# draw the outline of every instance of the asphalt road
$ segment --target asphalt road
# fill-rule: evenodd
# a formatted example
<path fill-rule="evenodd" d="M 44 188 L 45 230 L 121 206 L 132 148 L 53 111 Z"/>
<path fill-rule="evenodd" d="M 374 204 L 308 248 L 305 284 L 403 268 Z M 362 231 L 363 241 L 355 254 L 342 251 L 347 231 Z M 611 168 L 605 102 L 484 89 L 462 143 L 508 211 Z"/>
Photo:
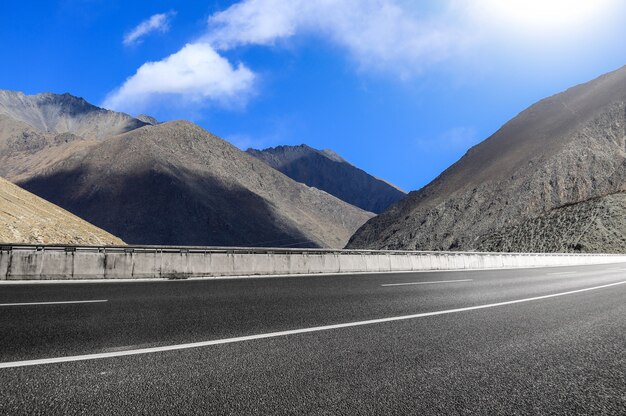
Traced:
<path fill-rule="evenodd" d="M 0 414 L 14 415 L 25 414 L 320 414 L 473 414 L 626 414 L 626 263 L 600 266 L 460 272 L 441 272 L 248 279 L 168 281 L 120 283 L 0 284 Z M 208 345 L 212 340 L 227 340 L 224 344 Z M 167 351 L 153 350 L 166 345 Z"/>

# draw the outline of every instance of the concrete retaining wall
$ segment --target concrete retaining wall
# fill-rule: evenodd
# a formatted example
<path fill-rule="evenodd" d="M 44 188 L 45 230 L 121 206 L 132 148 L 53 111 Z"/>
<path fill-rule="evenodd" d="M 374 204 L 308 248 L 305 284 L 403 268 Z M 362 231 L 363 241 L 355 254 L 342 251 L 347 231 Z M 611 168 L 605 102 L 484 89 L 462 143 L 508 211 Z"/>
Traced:
<path fill-rule="evenodd" d="M 147 278 L 176 278 L 212 276 L 280 275 L 285 274 L 372 272 L 477 269 L 598 264 L 626 262 L 626 255 L 548 254 L 437 252 L 326 250 L 247 249 L 235 248 L 169 247 L 82 247 L 13 245 L 0 247 L 0 280 L 88 279 Z"/>

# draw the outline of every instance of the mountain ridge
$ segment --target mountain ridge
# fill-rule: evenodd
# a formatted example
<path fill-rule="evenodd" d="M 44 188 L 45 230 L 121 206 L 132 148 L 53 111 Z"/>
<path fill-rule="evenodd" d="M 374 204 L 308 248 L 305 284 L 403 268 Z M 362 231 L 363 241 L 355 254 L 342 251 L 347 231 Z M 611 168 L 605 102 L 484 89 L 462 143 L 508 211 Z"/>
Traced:
<path fill-rule="evenodd" d="M 132 130 L 148 124 L 126 114 L 100 108 L 89 103 L 81 97 L 77 97 L 67 93 L 62 94 L 46 93 L 27 95 L 18 91 L 0 90 L 0 113 L 10 117 L 15 120 L 23 122 L 44 133 L 72 133 L 85 138 L 101 140 L 101 139 Z"/>
<path fill-rule="evenodd" d="M 344 201 L 367 211 L 378 213 L 404 197 L 405 193 L 398 188 L 386 182 L 371 175 L 350 163 L 330 149 L 318 150 L 307 145 L 303 144 L 296 146 L 282 145 L 261 150 L 249 149 L 246 152 L 293 179 L 299 182 L 325 191 Z"/>
<path fill-rule="evenodd" d="M 499 229 L 515 226 L 521 222 L 544 215 L 564 205 L 582 202 L 595 197 L 623 191 L 626 187 L 626 66 L 615 71 L 542 100 L 521 112 L 484 141 L 470 149 L 463 157 L 421 190 L 412 192 L 403 200 L 367 223 L 356 232 L 347 246 L 351 248 L 382 248 L 430 250 L 472 250 L 477 248 L 482 237 Z"/>

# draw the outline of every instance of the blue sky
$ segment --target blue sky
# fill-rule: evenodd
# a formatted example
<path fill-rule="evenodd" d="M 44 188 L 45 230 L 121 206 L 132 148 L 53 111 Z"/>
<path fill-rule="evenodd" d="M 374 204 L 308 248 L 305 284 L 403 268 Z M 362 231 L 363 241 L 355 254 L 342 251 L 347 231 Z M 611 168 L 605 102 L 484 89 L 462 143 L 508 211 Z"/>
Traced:
<path fill-rule="evenodd" d="M 362 169 L 409 190 L 419 189 L 465 153 L 469 147 L 488 137 L 507 121 L 533 102 L 626 64 L 626 24 L 626 6 L 619 0 L 568 1 L 564 0 L 356 0 L 128 1 L 108 0 L 6 1 L 0 7 L 0 45 L 4 54 L 0 70 L 0 88 L 35 93 L 46 91 L 79 95 L 93 103 L 132 114 L 147 113 L 161 120 L 189 119 L 242 148 L 305 143 L 318 148 L 331 148 Z"/>

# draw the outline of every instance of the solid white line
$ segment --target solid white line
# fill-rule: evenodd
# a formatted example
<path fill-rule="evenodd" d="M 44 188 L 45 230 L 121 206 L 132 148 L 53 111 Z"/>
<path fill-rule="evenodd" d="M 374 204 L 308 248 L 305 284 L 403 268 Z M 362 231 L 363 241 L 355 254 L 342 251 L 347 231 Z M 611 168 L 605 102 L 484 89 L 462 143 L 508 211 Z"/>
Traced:
<path fill-rule="evenodd" d="M 559 276 L 572 277 L 597 276 L 612 275 L 619 274 L 620 269 L 611 268 L 613 269 L 604 269 L 592 271 L 585 271 L 585 270 L 565 272 L 555 273 L 548 273 L 547 275 Z"/>
<path fill-rule="evenodd" d="M 626 280 L 614 283 L 553 294 L 496 303 L 446 310 L 409 315 L 330 325 L 245 336 L 200 342 L 120 351 L 43 359 L 10 362 L 0 363 L 0 368 L 10 368 L 90 360 L 171 351 L 233 343 L 301 334 L 382 323 L 407 320 L 432 316 L 442 315 L 509 305 L 546 299 L 575 294 L 626 284 Z"/>
<path fill-rule="evenodd" d="M 425 285 L 443 283 L 449 283 L 466 282 L 473 281 L 473 279 L 463 279 L 459 280 L 453 280 L 439 281 L 417 282 L 402 283 L 386 284 L 381 284 L 382 287 L 396 286 L 415 285 Z"/>
<path fill-rule="evenodd" d="M 0 307 L 11 306 L 25 306 L 48 305 L 72 304 L 98 303 L 108 302 L 108 300 L 85 300 L 81 301 L 63 301 L 41 302 L 15 303 L 8 303 L 0 304 Z"/>

